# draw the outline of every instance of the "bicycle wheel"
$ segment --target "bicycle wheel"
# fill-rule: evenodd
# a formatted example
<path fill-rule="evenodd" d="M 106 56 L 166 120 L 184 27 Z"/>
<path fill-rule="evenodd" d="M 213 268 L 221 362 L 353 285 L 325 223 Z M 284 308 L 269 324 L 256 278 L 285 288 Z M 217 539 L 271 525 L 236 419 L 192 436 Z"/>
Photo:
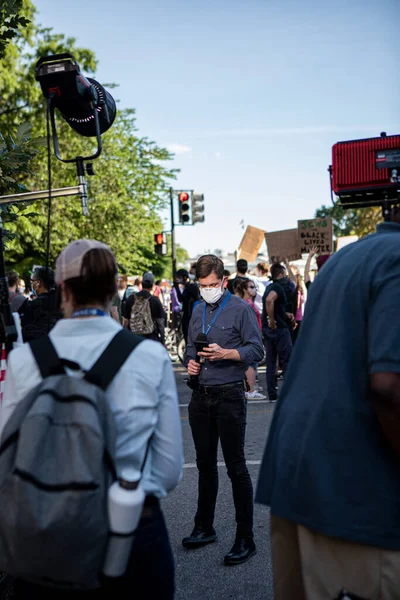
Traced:
<path fill-rule="evenodd" d="M 182 336 L 182 338 L 178 344 L 177 349 L 177 351 L 178 357 L 181 363 L 183 364 L 185 356 L 186 350 L 186 343 L 184 338 Z"/>

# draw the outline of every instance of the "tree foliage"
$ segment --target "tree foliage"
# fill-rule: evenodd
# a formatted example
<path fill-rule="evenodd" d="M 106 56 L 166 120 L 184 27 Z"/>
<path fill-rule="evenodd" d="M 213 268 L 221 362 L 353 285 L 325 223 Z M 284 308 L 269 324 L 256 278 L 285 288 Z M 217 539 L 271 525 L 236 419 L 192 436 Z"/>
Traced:
<path fill-rule="evenodd" d="M 1 0 L 0 7 L 0 57 L 3 56 L 10 41 L 17 37 L 20 31 L 26 27 L 27 27 L 30 22 L 23 13 L 23 0 Z"/>
<path fill-rule="evenodd" d="M 323 206 L 315 211 L 315 218 L 332 217 L 333 221 L 333 228 L 335 237 L 340 237 L 352 235 L 357 235 L 361 237 L 374 232 L 377 224 L 382 220 L 381 212 L 381 208 L 376 207 L 359 209 L 344 209 L 337 203 L 333 206 Z"/>
<path fill-rule="evenodd" d="M 103 137 L 103 154 L 94 162 L 95 176 L 89 179 L 89 217 L 83 217 L 79 197 L 53 198 L 51 222 L 51 259 L 52 263 L 63 247 L 73 239 L 88 237 L 98 239 L 110 245 L 117 257 L 121 273 L 139 273 L 150 268 L 162 275 L 166 267 L 165 260 L 154 253 L 154 234 L 163 227 L 158 213 L 168 199 L 168 189 L 176 172 L 165 165 L 171 158 L 170 153 L 145 137 L 138 135 L 134 110 L 118 111 L 114 125 Z M 33 138 L 39 138 L 39 142 L 31 142 L 35 152 L 30 155 L 31 163 L 16 180 L 16 184 L 30 189 L 43 190 L 48 188 L 47 152 L 36 152 L 46 132 L 46 105 L 39 86 L 34 77 L 34 66 L 39 57 L 68 51 L 75 56 L 85 74 L 95 76 L 97 65 L 96 57 L 90 49 L 78 47 L 75 40 L 36 25 L 34 21 L 35 9 L 29 0 L 24 0 L 23 7 L 28 18 L 32 19 L 33 26 L 17 39 L 9 44 L 1 61 L 0 86 L 6 85 L 7 95 L 0 97 L 0 128 L 5 140 L 22 123 L 31 122 Z M 7 225 L 11 232 L 19 234 L 8 244 L 7 265 L 24 270 L 31 264 L 43 264 L 45 258 L 47 213 L 47 201 L 38 201 L 19 212 L 29 217 L 16 221 L 11 213 L 11 222 Z M 67 158 L 90 154 L 93 149 L 93 140 L 78 136 L 59 116 L 57 120 L 61 155 Z M 52 187 L 76 186 L 78 181 L 74 166 L 61 163 L 52 155 Z"/>

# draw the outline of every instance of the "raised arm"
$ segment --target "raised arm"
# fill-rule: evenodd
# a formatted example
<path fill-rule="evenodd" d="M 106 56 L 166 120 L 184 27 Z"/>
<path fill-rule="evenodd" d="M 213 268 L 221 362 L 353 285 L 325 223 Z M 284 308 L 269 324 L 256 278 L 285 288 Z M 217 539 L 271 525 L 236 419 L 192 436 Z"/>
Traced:
<path fill-rule="evenodd" d="M 317 253 L 318 253 L 318 247 L 314 247 L 310 249 L 310 252 L 308 256 L 307 261 L 305 266 L 304 277 L 305 284 L 311 282 L 310 273 L 310 268 L 312 260 Z"/>
<path fill-rule="evenodd" d="M 293 272 L 288 259 L 286 256 L 284 259 L 284 263 L 286 267 L 290 281 L 291 281 L 296 285 L 297 283 L 296 276 L 294 272 Z"/>

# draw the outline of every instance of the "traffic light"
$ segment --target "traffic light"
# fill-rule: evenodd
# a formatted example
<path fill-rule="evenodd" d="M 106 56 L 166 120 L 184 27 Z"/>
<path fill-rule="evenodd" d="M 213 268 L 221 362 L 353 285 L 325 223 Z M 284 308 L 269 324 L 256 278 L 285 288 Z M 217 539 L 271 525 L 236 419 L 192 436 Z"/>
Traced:
<path fill-rule="evenodd" d="M 204 210 L 204 194 L 193 192 L 192 197 L 192 224 L 198 223 L 202 223 L 205 221 Z"/>
<path fill-rule="evenodd" d="M 181 192 L 178 197 L 179 203 L 179 222 L 186 225 L 190 220 L 190 196 L 188 192 Z"/>
<path fill-rule="evenodd" d="M 154 250 L 157 255 L 164 256 L 167 254 L 167 246 L 163 231 L 154 235 L 154 239 L 155 243 Z"/>

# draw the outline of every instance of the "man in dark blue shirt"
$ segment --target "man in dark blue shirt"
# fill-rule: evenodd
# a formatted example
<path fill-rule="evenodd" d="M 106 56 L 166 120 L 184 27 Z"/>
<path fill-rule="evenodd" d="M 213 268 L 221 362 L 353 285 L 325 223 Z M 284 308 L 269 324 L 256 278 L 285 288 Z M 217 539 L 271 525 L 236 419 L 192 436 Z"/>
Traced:
<path fill-rule="evenodd" d="M 400 260 L 400 209 L 392 214 L 396 221 L 379 225 L 376 233 L 344 248 L 330 258 L 310 288 L 304 320 L 274 416 L 260 473 L 256 500 L 271 507 L 271 534 L 276 600 L 337 598 L 343 587 L 358 597 L 393 599 L 400 598 Z"/>
<path fill-rule="evenodd" d="M 277 378 L 276 374 L 278 357 L 279 359 L 283 376 L 288 366 L 292 351 L 292 339 L 290 331 L 290 320 L 294 321 L 295 318 L 293 314 L 287 312 L 288 299 L 284 288 L 280 282 L 286 278 L 286 270 L 284 266 L 279 263 L 274 263 L 271 268 L 271 275 L 273 282 L 265 291 L 263 299 L 263 332 L 266 350 L 267 382 L 268 397 L 271 402 L 277 400 Z"/>
<path fill-rule="evenodd" d="M 250 305 L 225 289 L 224 265 L 220 259 L 213 255 L 205 255 L 197 263 L 196 273 L 203 301 L 194 308 L 189 328 L 186 363 L 194 390 L 189 407 L 189 420 L 195 445 L 199 475 L 199 490 L 198 505 L 193 532 L 182 541 L 184 548 L 194 548 L 215 541 L 216 535 L 213 525 L 218 486 L 217 457 L 218 440 L 220 440 L 229 477 L 231 478 L 236 515 L 237 529 L 235 542 L 231 550 L 225 557 L 225 564 L 232 565 L 243 563 L 256 553 L 253 535 L 253 491 L 251 479 L 247 469 L 244 451 L 246 420 L 246 405 L 244 383 L 247 366 L 261 361 L 263 357 L 263 346 L 255 314 Z M 195 341 L 207 335 L 208 346 L 202 352 L 197 353 Z M 203 362 L 199 364 L 199 356 Z"/>

